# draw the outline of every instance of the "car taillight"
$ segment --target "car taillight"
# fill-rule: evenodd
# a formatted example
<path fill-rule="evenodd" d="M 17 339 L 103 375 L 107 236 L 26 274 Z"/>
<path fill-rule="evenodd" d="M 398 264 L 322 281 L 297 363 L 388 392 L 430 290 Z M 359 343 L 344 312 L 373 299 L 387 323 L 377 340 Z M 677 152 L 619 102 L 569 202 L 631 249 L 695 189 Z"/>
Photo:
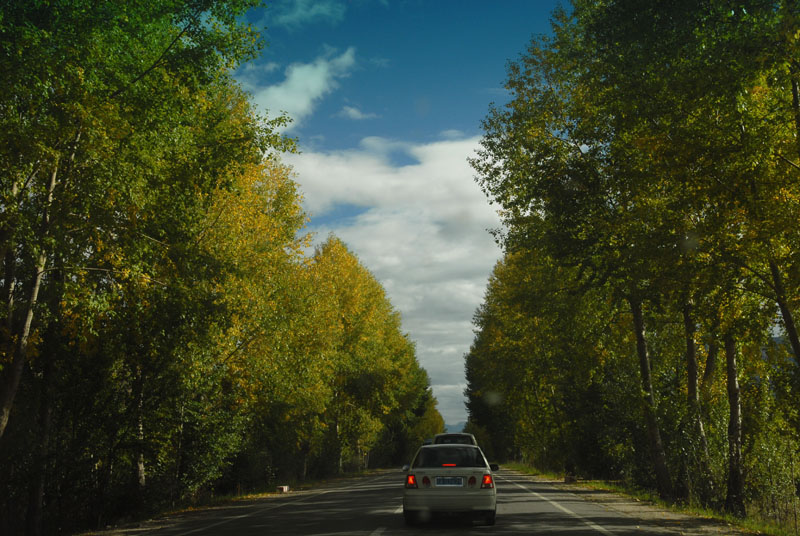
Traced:
<path fill-rule="evenodd" d="M 428 476 L 424 476 L 422 480 L 422 484 L 426 487 L 430 487 L 431 486 L 431 482 Z"/>
<path fill-rule="evenodd" d="M 493 479 L 491 474 L 484 474 L 482 479 L 481 488 L 493 488 L 494 486 Z"/>
<path fill-rule="evenodd" d="M 408 474 L 406 479 L 405 486 L 407 488 L 418 488 L 417 482 L 414 474 Z"/>
<path fill-rule="evenodd" d="M 476 480 L 475 476 L 470 476 L 469 480 L 468 481 L 468 486 L 470 487 L 474 487 L 476 484 Z"/>

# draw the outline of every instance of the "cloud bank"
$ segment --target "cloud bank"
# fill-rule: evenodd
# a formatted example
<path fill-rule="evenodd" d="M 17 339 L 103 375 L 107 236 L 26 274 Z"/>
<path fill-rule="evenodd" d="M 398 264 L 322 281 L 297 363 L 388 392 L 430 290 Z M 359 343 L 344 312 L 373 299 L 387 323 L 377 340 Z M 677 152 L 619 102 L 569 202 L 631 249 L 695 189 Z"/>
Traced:
<path fill-rule="evenodd" d="M 473 179 L 474 173 L 466 161 L 478 146 L 478 138 L 448 139 L 428 144 L 403 143 L 374 137 L 364 139 L 356 149 L 333 152 L 305 152 L 284 158 L 297 172 L 297 180 L 305 196 L 305 206 L 312 216 L 312 230 L 322 242 L 331 231 L 342 239 L 384 286 L 391 301 L 403 316 L 403 328 L 416 343 L 419 362 L 429 373 L 439 408 L 448 424 L 466 420 L 463 392 L 465 386 L 463 358 L 473 339 L 471 318 L 482 301 L 488 277 L 501 252 L 487 230 L 499 227 L 500 220 Z M 326 215 L 341 213 L 342 206 L 354 208 L 351 216 L 328 219 Z M 399 153 L 409 164 L 395 164 Z M 314 227 L 314 220 L 327 221 Z"/>
<path fill-rule="evenodd" d="M 301 145 L 302 153 L 285 155 L 284 160 L 294 168 L 318 243 L 332 232 L 341 238 L 386 289 L 389 299 L 403 317 L 403 328 L 415 343 L 420 364 L 428 371 L 439 409 L 448 424 L 466 421 L 463 392 L 465 385 L 463 358 L 473 339 L 472 315 L 483 300 L 486 282 L 501 253 L 488 230 L 500 227 L 500 220 L 473 179 L 474 173 L 466 159 L 475 153 L 480 140 L 452 129 L 440 131 L 438 142 L 418 143 L 375 137 L 364 137 L 354 149 L 334 151 L 315 151 Z M 254 104 L 273 116 L 284 110 L 293 120 L 287 131 L 297 127 L 312 115 L 320 102 L 338 87 L 338 82 L 356 69 L 356 51 L 351 47 L 340 53 L 331 49 L 309 63 L 294 63 L 285 68 L 283 80 L 274 83 L 280 67 L 273 63 L 242 69 L 236 77 L 252 95 Z M 360 121 L 379 117 L 348 105 L 335 116 Z M 416 114 L 426 115 L 430 102 L 422 95 L 415 103 Z"/>

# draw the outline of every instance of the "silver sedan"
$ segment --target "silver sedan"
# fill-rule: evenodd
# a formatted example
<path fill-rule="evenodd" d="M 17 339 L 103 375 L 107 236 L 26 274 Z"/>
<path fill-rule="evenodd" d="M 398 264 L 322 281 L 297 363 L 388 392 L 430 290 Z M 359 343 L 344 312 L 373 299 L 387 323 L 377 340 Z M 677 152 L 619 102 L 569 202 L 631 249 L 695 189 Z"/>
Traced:
<path fill-rule="evenodd" d="M 498 469 L 497 464 L 489 464 L 480 448 L 472 445 L 454 444 L 431 444 L 420 447 L 413 459 L 411 465 L 403 468 L 406 473 L 403 501 L 403 513 L 407 524 L 412 524 L 429 519 L 432 514 L 441 512 L 461 513 L 483 518 L 488 525 L 494 525 L 496 514 L 496 489 L 492 472 Z"/>

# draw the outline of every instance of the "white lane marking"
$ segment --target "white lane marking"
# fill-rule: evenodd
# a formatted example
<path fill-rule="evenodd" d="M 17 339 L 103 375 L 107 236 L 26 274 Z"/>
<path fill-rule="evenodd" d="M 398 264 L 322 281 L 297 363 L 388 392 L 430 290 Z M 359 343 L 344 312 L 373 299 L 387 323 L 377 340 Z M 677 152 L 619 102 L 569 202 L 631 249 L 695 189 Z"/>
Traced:
<path fill-rule="evenodd" d="M 579 520 L 591 528 L 604 534 L 613 536 L 614 533 L 607 529 L 583 517 L 567 508 L 559 503 L 532 490 L 514 481 L 508 480 L 507 481 L 532 494 L 538 498 L 547 502 L 556 508 L 569 515 Z"/>
<path fill-rule="evenodd" d="M 401 505 L 393 512 L 396 514 L 401 514 L 403 511 L 403 506 Z"/>
<path fill-rule="evenodd" d="M 372 536 L 380 536 L 386 529 L 386 527 L 380 527 L 376 529 L 369 535 Z"/>

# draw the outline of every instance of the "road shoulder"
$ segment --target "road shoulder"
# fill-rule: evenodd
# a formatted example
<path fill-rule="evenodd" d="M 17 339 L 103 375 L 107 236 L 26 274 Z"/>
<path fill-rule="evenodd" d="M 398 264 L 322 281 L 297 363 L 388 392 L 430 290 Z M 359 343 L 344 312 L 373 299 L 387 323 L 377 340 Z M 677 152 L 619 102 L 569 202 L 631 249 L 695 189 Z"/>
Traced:
<path fill-rule="evenodd" d="M 617 493 L 591 487 L 579 481 L 575 483 L 568 483 L 504 468 L 508 472 L 538 482 L 546 483 L 562 491 L 571 493 L 584 499 L 601 505 L 606 509 L 618 512 L 629 517 L 642 520 L 650 523 L 657 522 L 667 528 L 674 530 L 676 534 L 691 536 L 727 535 L 734 536 L 751 536 L 758 533 L 743 530 L 721 520 L 673 511 L 650 502 Z"/>

